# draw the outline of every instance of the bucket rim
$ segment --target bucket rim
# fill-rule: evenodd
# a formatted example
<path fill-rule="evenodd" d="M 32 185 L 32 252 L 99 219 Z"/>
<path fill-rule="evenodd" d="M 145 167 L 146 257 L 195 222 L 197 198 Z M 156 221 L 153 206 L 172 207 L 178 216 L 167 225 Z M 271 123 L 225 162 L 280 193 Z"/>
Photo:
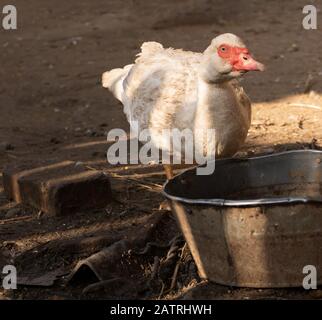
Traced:
<path fill-rule="evenodd" d="M 163 186 L 162 192 L 164 196 L 170 200 L 192 205 L 204 205 L 237 207 L 244 206 L 255 206 L 262 205 L 283 204 L 308 203 L 322 203 L 322 195 L 317 197 L 302 196 L 298 197 L 279 197 L 263 198 L 251 199 L 235 200 L 218 198 L 206 199 L 198 198 L 200 199 L 194 199 L 178 196 L 172 195 L 166 191 L 170 183 L 174 183 L 171 181 L 190 171 L 194 171 L 200 166 L 195 166 L 197 167 L 189 168 L 178 174 L 173 177 L 173 179 L 166 181 Z M 270 158 L 301 153 L 306 154 L 320 154 L 322 157 L 322 150 L 306 149 L 308 150 L 292 150 L 269 154 L 256 156 L 247 158 L 227 158 L 216 160 L 211 160 L 211 162 L 215 162 L 217 164 L 226 164 L 235 162 L 254 161 L 265 158 Z"/>

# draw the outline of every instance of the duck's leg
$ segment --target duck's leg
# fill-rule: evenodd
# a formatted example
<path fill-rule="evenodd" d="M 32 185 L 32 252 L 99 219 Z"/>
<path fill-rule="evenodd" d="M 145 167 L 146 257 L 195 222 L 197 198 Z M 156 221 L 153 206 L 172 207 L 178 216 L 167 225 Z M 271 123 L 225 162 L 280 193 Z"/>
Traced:
<path fill-rule="evenodd" d="M 168 165 L 163 165 L 164 167 L 165 173 L 168 180 L 172 179 L 174 175 L 173 173 L 173 169 L 171 165 L 167 164 Z M 165 201 L 162 201 L 159 207 L 159 210 L 162 210 L 171 211 L 171 207 L 169 201 L 167 200 L 163 200 Z"/>
<path fill-rule="evenodd" d="M 164 166 L 165 173 L 168 180 L 172 179 L 174 175 L 173 173 L 173 169 L 171 165 L 170 164 L 166 164 L 162 166 Z"/>

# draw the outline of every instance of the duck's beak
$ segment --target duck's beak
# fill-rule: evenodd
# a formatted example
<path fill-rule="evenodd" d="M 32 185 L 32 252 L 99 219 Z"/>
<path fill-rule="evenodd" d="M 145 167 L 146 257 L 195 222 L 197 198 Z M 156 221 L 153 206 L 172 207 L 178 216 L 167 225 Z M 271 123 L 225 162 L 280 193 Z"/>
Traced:
<path fill-rule="evenodd" d="M 248 53 L 240 53 L 236 62 L 233 66 L 234 70 L 239 71 L 263 71 L 265 70 L 265 66 L 261 63 L 257 61 Z"/>

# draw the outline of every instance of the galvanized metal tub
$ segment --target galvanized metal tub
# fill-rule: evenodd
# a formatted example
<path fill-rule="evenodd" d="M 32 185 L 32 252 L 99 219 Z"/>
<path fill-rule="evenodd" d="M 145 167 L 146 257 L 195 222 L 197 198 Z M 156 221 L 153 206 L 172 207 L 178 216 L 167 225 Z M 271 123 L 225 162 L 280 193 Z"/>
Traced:
<path fill-rule="evenodd" d="M 164 187 L 164 195 L 171 200 L 173 210 L 197 265 L 201 277 L 222 284 L 231 286 L 264 288 L 275 287 L 293 287 L 302 286 L 304 277 L 303 268 L 308 265 L 316 266 L 317 273 L 317 283 L 322 285 L 322 152 L 313 150 L 300 150 L 246 159 L 229 159 L 216 161 L 216 168 L 213 174 L 206 176 L 196 175 L 196 169 L 190 169 L 168 181 Z"/>

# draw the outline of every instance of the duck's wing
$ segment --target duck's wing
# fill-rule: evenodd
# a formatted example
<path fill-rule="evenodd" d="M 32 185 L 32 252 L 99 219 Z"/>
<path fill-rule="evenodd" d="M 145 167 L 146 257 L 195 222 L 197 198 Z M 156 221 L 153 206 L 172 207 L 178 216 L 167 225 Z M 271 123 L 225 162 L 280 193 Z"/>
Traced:
<path fill-rule="evenodd" d="M 115 69 L 104 74 L 103 77 L 103 82 L 123 104 L 125 113 L 131 125 L 135 122 L 138 124 L 140 130 L 147 128 L 165 128 L 180 127 L 178 116 L 186 108 L 193 108 L 197 93 L 196 91 L 197 67 L 200 62 L 201 54 L 189 52 L 181 50 L 168 49 L 164 49 L 162 45 L 156 42 L 147 42 L 142 45 L 141 50 L 134 64 L 121 69 Z M 180 120 L 185 121 L 184 116 Z M 184 114 L 187 115 L 186 111 L 190 110 L 185 110 Z"/>
<path fill-rule="evenodd" d="M 200 62 L 200 55 L 195 53 L 171 49 L 164 49 L 160 44 L 153 42 L 149 42 L 142 45 L 142 51 L 128 75 L 125 79 L 124 84 L 125 99 L 124 100 L 124 110 L 130 120 L 138 122 L 141 129 L 146 128 L 158 130 L 184 127 L 185 118 L 181 116 L 183 112 L 186 117 L 190 111 L 190 117 L 193 110 L 188 110 L 194 108 L 197 97 L 197 67 Z"/>

